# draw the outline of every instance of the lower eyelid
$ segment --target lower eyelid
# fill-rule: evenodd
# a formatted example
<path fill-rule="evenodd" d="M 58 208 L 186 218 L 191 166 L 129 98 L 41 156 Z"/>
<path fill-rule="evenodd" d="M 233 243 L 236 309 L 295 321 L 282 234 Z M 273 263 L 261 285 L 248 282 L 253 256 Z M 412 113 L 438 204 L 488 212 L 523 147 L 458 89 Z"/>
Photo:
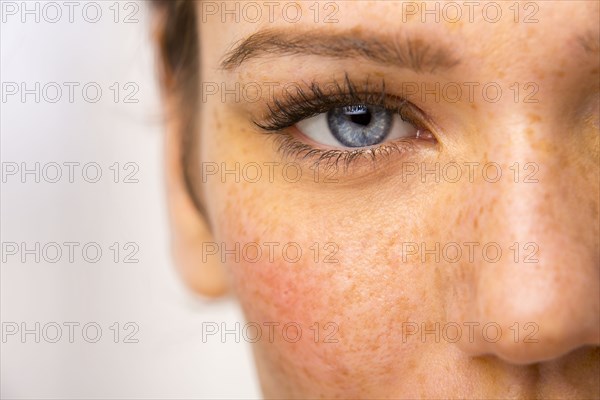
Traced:
<path fill-rule="evenodd" d="M 275 136 L 277 150 L 285 159 L 300 163 L 308 169 L 318 168 L 327 171 L 334 171 L 343 175 L 356 175 L 360 176 L 362 172 L 371 172 L 379 163 L 396 159 L 403 160 L 405 156 L 413 155 L 417 148 L 414 140 L 396 140 L 367 148 L 347 149 L 329 149 L 309 144 L 296 138 L 297 132 L 286 132 Z M 313 142 L 308 138 L 307 141 Z"/>

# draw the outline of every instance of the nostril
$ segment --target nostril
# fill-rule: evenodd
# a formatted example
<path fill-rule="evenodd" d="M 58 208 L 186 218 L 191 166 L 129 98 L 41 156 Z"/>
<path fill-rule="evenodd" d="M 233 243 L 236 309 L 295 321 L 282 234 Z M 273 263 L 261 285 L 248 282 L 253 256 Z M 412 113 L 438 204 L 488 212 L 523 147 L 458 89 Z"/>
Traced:
<path fill-rule="evenodd" d="M 540 323 L 530 321 L 526 322 L 503 323 L 489 322 L 482 324 L 471 322 L 470 326 L 475 327 L 470 335 L 457 342 L 462 351 L 471 356 L 494 356 L 508 363 L 519 365 L 533 364 L 557 359 L 582 347 L 590 346 L 598 346 L 598 331 L 587 326 L 582 329 L 572 324 L 564 325 L 544 322 Z"/>

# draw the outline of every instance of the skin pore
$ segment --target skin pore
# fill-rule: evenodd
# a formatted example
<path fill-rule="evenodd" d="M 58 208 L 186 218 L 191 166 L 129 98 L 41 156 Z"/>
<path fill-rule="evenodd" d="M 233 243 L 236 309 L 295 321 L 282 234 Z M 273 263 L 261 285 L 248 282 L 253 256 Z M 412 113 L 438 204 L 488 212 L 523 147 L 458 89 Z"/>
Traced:
<path fill-rule="evenodd" d="M 252 344 L 263 393 L 268 398 L 600 398 L 599 113 L 599 2 L 538 2 L 534 23 L 514 22 L 514 3 L 525 13 L 524 3 L 498 2 L 505 17 L 491 24 L 478 7 L 471 22 L 466 14 L 458 23 L 406 14 L 402 1 L 337 1 L 337 23 L 315 22 L 313 2 L 300 2 L 303 18 L 294 24 L 275 11 L 274 20 L 222 22 L 220 16 L 207 16 L 201 3 L 196 4 L 200 50 L 200 83 L 194 148 L 181 149 L 182 124 L 173 95 L 165 95 L 169 117 L 166 142 L 168 189 L 175 259 L 186 282 L 202 295 L 216 296 L 228 291 L 238 297 L 247 321 L 263 326 L 263 336 Z M 285 110 L 300 111 L 319 92 L 339 103 L 306 113 L 303 120 L 343 105 L 340 99 L 355 99 L 347 92 L 397 112 L 405 122 L 403 138 L 381 143 L 362 153 L 333 144 L 324 128 L 303 128 L 285 118 Z M 239 257 L 206 256 L 206 243 L 222 244 L 227 250 L 257 242 L 264 254 L 254 262 L 255 249 Z M 236 179 L 235 175 L 206 174 L 206 165 L 234 170 L 236 166 L 260 165 L 261 179 Z M 181 153 L 190 150 L 196 171 L 193 194 L 186 190 Z M 281 327 L 290 321 L 302 327 L 302 336 L 296 343 L 282 338 Z M 281 248 L 292 241 L 303 253 L 292 263 Z M 200 214 L 191 197 L 196 195 L 204 211 Z M 209 94 L 207 83 L 216 84 L 217 94 Z M 462 179 L 455 179 L 455 164 L 461 168 Z M 269 323 L 274 327 L 274 340 L 268 340 Z M 481 251 L 485 244 L 494 244 L 488 254 Z M 266 243 L 278 243 L 268 254 Z M 248 91 L 232 92 L 237 84 Z M 288 93 L 282 86 L 295 83 Z M 494 260 L 498 247 L 503 256 Z"/>

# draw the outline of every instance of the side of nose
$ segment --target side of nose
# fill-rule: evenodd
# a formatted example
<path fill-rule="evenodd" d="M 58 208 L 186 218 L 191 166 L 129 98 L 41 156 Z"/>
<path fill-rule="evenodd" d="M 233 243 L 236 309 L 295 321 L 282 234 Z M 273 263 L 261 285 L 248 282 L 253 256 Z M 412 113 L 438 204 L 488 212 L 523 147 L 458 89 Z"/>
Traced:
<path fill-rule="evenodd" d="M 525 165 L 536 174 L 529 174 L 529 179 L 509 179 L 490 184 L 472 185 L 469 189 L 471 214 L 477 213 L 478 222 L 475 234 L 486 243 L 493 243 L 489 256 L 471 263 L 468 267 L 473 288 L 469 298 L 453 307 L 455 315 L 448 315 L 449 320 L 460 320 L 471 332 L 460 340 L 459 346 L 470 355 L 493 355 L 512 363 L 525 364 L 540 362 L 556 358 L 580 347 L 600 344 L 600 275 L 598 201 L 598 165 L 582 163 L 569 155 L 577 152 L 568 145 L 553 148 L 553 152 L 524 140 L 513 146 L 518 150 L 501 155 L 507 167 L 514 166 L 514 159 L 521 161 L 518 167 L 522 172 Z M 498 259 L 495 252 L 499 248 L 503 255 Z"/>

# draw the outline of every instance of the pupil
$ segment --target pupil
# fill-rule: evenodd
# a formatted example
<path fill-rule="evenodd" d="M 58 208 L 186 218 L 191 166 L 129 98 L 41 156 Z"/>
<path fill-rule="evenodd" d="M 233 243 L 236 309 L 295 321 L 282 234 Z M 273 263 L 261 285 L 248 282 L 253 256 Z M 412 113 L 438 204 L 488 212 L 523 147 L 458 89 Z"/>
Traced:
<path fill-rule="evenodd" d="M 353 123 L 365 126 L 369 125 L 369 124 L 371 120 L 371 113 L 368 111 L 364 111 L 366 112 L 350 115 L 350 119 Z"/>

